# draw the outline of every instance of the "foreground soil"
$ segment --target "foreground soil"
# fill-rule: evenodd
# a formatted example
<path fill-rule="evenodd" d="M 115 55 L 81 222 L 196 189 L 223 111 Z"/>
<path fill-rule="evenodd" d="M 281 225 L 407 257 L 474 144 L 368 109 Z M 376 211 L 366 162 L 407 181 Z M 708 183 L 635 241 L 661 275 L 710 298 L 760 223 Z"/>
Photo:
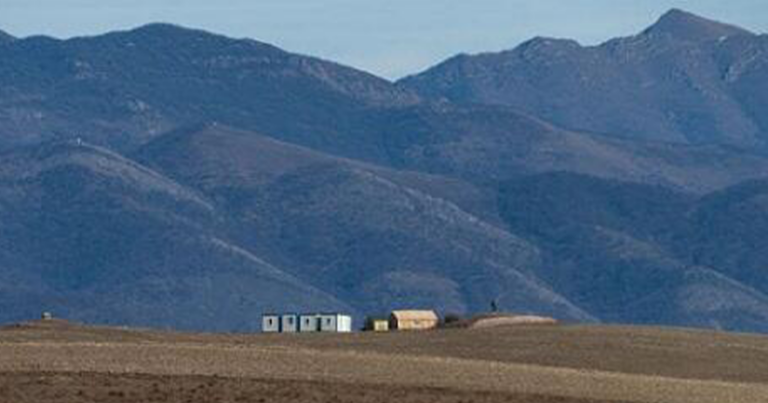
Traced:
<path fill-rule="evenodd" d="M 599 401 L 557 397 L 485 392 L 470 392 L 454 389 L 444 389 L 417 387 L 395 388 L 367 384 L 268 380 L 259 379 L 194 376 L 112 375 L 93 373 L 76 374 L 58 373 L 0 373 L 0 401 L 19 403 L 72 403 L 91 402 L 110 403 L 167 402 L 171 403 L 258 402 L 286 403 L 291 402 L 314 403 L 380 403 L 389 402 L 412 403 L 568 403 L 604 403 Z"/>
<path fill-rule="evenodd" d="M 759 336 L 633 327 L 521 326 L 480 329 L 463 329 L 410 333 L 327 335 L 235 335 L 189 334 L 84 326 L 55 321 L 30 323 L 0 329 L 0 403 L 53 402 L 457 402 L 604 402 L 757 403 L 768 402 L 768 338 Z"/>

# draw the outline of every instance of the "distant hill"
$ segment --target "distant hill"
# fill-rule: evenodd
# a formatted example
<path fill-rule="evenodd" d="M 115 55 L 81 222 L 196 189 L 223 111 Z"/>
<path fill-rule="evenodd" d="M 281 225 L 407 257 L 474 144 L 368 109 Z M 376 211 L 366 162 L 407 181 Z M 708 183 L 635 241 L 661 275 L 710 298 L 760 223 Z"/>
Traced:
<path fill-rule="evenodd" d="M 220 209 L 232 222 L 229 235 L 245 247 L 292 271 L 296 276 L 333 293 L 363 311 L 374 312 L 415 304 L 459 312 L 483 310 L 492 298 L 500 299 L 506 306 L 535 311 L 544 311 L 582 320 L 590 317 L 551 290 L 535 276 L 538 254 L 536 247 L 469 212 L 473 209 L 486 209 L 478 199 L 467 198 L 468 194 L 481 192 L 470 185 L 439 177 L 395 171 L 328 156 L 249 133 L 218 126 L 208 126 L 195 130 L 178 132 L 149 144 L 138 153 L 138 159 L 215 200 Z"/>
<path fill-rule="evenodd" d="M 768 158 L 738 149 L 682 147 L 660 143 L 648 144 L 565 130 L 526 113 L 497 106 L 462 106 L 421 100 L 415 92 L 366 73 L 323 60 L 289 53 L 270 45 L 247 39 L 233 39 L 202 31 L 165 24 L 152 24 L 132 30 L 64 41 L 40 36 L 17 40 L 0 49 L 0 147 L 8 148 L 42 141 L 82 139 L 127 154 L 166 132 L 212 122 L 251 131 L 330 154 L 393 167 L 461 177 L 474 182 L 506 179 L 514 175 L 563 170 L 627 180 L 661 184 L 701 193 L 767 174 Z M 711 166 L 713 160 L 724 167 Z"/>
<path fill-rule="evenodd" d="M 423 104 L 401 108 L 391 108 L 381 112 L 385 118 L 376 122 L 391 165 L 395 167 L 459 177 L 475 183 L 495 182 L 530 174 L 557 171 L 566 171 L 613 179 L 658 185 L 693 193 L 704 193 L 731 185 L 746 179 L 765 177 L 768 172 L 768 160 L 764 154 L 747 149 L 713 144 L 697 145 L 674 144 L 665 142 L 622 139 L 566 130 L 521 112 L 504 107 L 479 105 Z"/>
<path fill-rule="evenodd" d="M 678 248 L 688 251 L 697 263 L 721 267 L 729 275 L 768 294 L 768 276 L 763 263 L 768 256 L 768 226 L 768 181 L 759 180 L 746 182 L 703 198 L 689 214 L 690 222 L 687 235 L 692 242 L 680 242 Z"/>
<path fill-rule="evenodd" d="M 493 297 L 505 306 L 581 321 L 595 319 L 570 303 L 536 277 L 537 247 L 463 210 L 456 202 L 479 208 L 467 193 L 480 192 L 471 185 L 450 179 L 398 172 L 328 156 L 251 133 L 215 126 L 196 127 L 166 135 L 140 149 L 136 156 L 145 166 L 99 147 L 69 142 L 27 147 L 0 157 L 0 218 L 6 224 L 0 232 L 0 274 L 0 303 L 9 308 L 2 316 L 6 321 L 34 316 L 47 309 L 65 317 L 93 322 L 124 323 L 192 329 L 257 330 L 259 312 L 290 310 L 342 310 L 360 314 L 416 304 L 459 312 L 483 310 Z"/>
<path fill-rule="evenodd" d="M 211 202 L 201 195 L 133 162 L 101 148 L 68 144 L 51 144 L 0 157 L 0 219 L 5 223 L 0 231 L 0 268 L 0 304 L 4 305 L 3 321 L 33 317 L 44 311 L 53 311 L 64 317 L 108 323 L 134 323 L 164 327 L 255 330 L 259 324 L 252 319 L 253 311 L 310 305 L 325 309 L 348 309 L 345 304 L 216 235 L 216 213 Z"/>
<path fill-rule="evenodd" d="M 757 35 L 740 28 L 708 20 L 680 10 L 671 10 L 654 25 L 635 36 L 611 40 L 601 45 L 585 47 L 572 40 L 536 38 L 508 51 L 475 55 L 458 55 L 424 72 L 399 81 L 401 88 L 411 89 L 426 97 L 457 102 L 509 105 L 569 129 L 601 133 L 618 137 L 694 144 L 715 143 L 764 148 L 768 139 L 768 121 L 764 102 L 768 89 L 768 37 Z"/>
<path fill-rule="evenodd" d="M 134 30 L 62 41 L 46 37 L 33 37 L 17 41 L 0 49 L 0 85 L 4 90 L 0 96 L 3 140 L 6 144 L 27 143 L 39 139 L 83 137 L 94 143 L 122 150 L 131 148 L 158 134 L 189 123 L 214 121 L 264 132 L 283 139 L 343 154 L 354 153 L 372 159 L 377 157 L 365 131 L 356 132 L 365 118 L 364 111 L 372 105 L 401 105 L 415 102 L 417 97 L 408 91 L 397 88 L 381 78 L 330 62 L 289 53 L 270 45 L 251 40 L 237 40 L 201 31 L 163 24 L 152 24 Z"/>
<path fill-rule="evenodd" d="M 541 277 L 575 304 L 608 321 L 679 324 L 730 329 L 748 329 L 768 331 L 768 289 L 757 264 L 744 267 L 745 252 L 756 263 L 762 250 L 758 242 L 767 235 L 764 230 L 765 210 L 751 210 L 748 221 L 743 215 L 720 207 L 713 209 L 714 200 L 743 200 L 741 186 L 699 199 L 669 191 L 664 188 L 618 182 L 564 173 L 553 173 L 507 182 L 501 188 L 500 211 L 510 229 L 533 241 L 547 257 Z M 733 225 L 742 226 L 734 232 Z"/>

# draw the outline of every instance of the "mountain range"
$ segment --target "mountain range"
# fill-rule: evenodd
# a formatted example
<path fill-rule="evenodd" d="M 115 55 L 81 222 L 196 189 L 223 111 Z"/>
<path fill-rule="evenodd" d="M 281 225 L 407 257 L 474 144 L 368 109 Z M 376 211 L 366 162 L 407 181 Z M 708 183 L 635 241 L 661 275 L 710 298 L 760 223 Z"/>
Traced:
<path fill-rule="evenodd" d="M 359 318 L 397 308 L 426 307 L 463 315 L 487 310 L 493 299 L 503 310 L 551 315 L 567 321 L 682 325 L 746 331 L 768 332 L 768 273 L 762 265 L 768 252 L 768 110 L 767 37 L 673 9 L 644 32 L 588 48 L 570 40 L 537 38 L 506 52 L 456 56 L 422 73 L 394 82 L 325 60 L 291 53 L 267 44 L 165 24 L 153 24 L 128 31 L 64 40 L 39 36 L 20 39 L 0 32 L 0 307 L 0 322 L 23 320 L 47 310 L 64 317 L 91 322 L 223 331 L 257 331 L 261 311 L 347 311 Z"/>
<path fill-rule="evenodd" d="M 755 34 L 740 28 L 707 20 L 680 10 L 671 10 L 655 24 L 638 35 L 611 40 L 598 46 L 585 47 L 572 40 L 536 38 L 508 51 L 471 56 L 459 55 L 423 73 L 402 80 L 400 84 L 430 98 L 445 99 L 462 104 L 471 103 L 506 105 L 533 114 L 565 128 L 619 137 L 691 144 L 719 143 L 751 148 L 764 148 L 768 137 L 768 123 L 763 109 L 768 75 L 768 36 Z"/>

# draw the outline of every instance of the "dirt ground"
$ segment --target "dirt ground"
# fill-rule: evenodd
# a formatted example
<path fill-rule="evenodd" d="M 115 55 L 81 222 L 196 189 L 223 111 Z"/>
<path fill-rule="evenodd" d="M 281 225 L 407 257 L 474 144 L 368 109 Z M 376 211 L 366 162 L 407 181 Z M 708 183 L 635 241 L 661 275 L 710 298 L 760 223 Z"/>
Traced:
<path fill-rule="evenodd" d="M 610 326 L 512 326 L 504 328 L 450 330 L 421 333 L 356 334 L 341 339 L 322 335 L 318 337 L 277 337 L 267 342 L 294 347 L 308 347 L 324 350 L 335 349 L 445 357 L 588 370 L 689 379 L 740 382 L 768 383 L 768 340 L 766 336 L 682 329 Z"/>
<path fill-rule="evenodd" d="M 413 403 L 609 403 L 592 400 L 485 392 L 470 392 L 458 390 L 417 387 L 399 388 L 363 384 L 249 379 L 196 376 L 110 375 L 94 373 L 73 374 L 39 373 L 0 373 L 0 403 L 77 403 L 88 402 L 111 403 L 136 403 L 140 402 L 175 403 L 290 403 L 381 403 L 388 402 Z"/>
<path fill-rule="evenodd" d="M 762 336 L 650 328 L 593 326 L 517 326 L 482 329 L 459 329 L 410 333 L 275 335 L 197 334 L 82 326 L 57 321 L 32 323 L 0 328 L 0 403 L 53 402 L 441 402 L 591 402 L 768 403 L 768 338 Z"/>

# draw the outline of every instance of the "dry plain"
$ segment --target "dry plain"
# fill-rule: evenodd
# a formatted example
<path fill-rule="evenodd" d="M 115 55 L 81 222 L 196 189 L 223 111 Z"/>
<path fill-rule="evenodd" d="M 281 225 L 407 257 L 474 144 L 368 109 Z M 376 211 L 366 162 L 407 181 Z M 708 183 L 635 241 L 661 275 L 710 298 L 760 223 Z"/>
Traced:
<path fill-rule="evenodd" d="M 0 403 L 91 402 L 541 402 L 637 402 L 768 403 L 768 338 L 761 336 L 659 328 L 592 326 L 515 326 L 475 329 L 453 329 L 415 333 L 278 335 L 192 334 L 76 325 L 57 321 L 8 326 L 0 329 Z"/>

